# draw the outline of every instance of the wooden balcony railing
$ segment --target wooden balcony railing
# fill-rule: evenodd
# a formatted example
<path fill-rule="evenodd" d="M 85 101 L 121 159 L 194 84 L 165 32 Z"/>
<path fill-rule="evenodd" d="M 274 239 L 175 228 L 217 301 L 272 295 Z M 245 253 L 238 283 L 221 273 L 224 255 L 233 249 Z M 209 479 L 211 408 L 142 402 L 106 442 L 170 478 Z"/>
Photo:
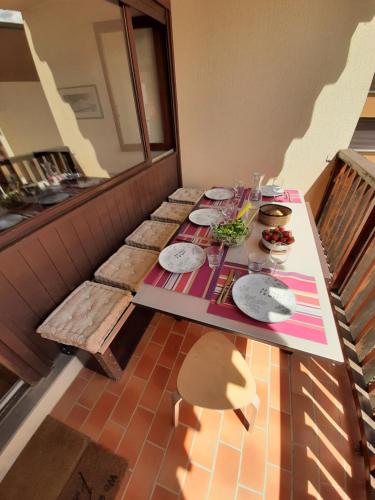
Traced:
<path fill-rule="evenodd" d="M 373 419 L 375 406 L 375 228 L 375 165 L 352 150 L 343 150 L 338 153 L 329 166 L 331 175 L 316 218 L 317 225 L 332 276 L 330 286 L 347 356 L 347 365 L 349 369 L 363 433 L 363 450 L 367 456 L 369 465 L 373 461 L 375 428 Z"/>

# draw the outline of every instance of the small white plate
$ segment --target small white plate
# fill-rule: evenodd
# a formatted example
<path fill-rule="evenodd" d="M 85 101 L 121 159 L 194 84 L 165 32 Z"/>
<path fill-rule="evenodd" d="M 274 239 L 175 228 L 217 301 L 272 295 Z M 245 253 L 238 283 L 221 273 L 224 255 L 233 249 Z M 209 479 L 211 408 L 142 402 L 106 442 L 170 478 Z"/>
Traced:
<path fill-rule="evenodd" d="M 249 274 L 242 277 L 235 282 L 232 291 L 232 296 L 235 303 L 241 311 L 250 317 L 262 322 L 271 323 L 275 323 L 287 320 L 293 315 L 296 309 L 296 300 L 293 291 L 289 287 L 279 280 L 269 275 L 258 273 L 260 274 Z"/>
<path fill-rule="evenodd" d="M 159 264 L 168 271 L 174 273 L 184 273 L 191 272 L 201 267 L 205 263 L 206 257 L 205 251 L 200 247 L 194 244 L 182 242 L 173 244 L 163 249 L 159 256 Z"/>
<path fill-rule="evenodd" d="M 53 205 L 65 200 L 66 199 L 71 196 L 69 195 L 71 194 L 64 192 L 60 192 L 41 197 L 38 201 L 39 204 L 44 205 Z"/>
<path fill-rule="evenodd" d="M 206 191 L 205 194 L 206 198 L 207 198 L 218 201 L 230 199 L 234 197 L 234 193 L 233 189 L 227 188 L 214 188 Z"/>
<path fill-rule="evenodd" d="M 198 209 L 194 211 L 189 214 L 189 220 L 193 223 L 197 225 L 204 226 L 209 226 L 212 224 L 218 224 L 223 221 L 223 215 L 219 210 L 210 208 L 204 208 L 202 209 Z"/>
<path fill-rule="evenodd" d="M 18 214 L 9 213 L 2 216 L 0 216 L 0 231 L 3 230 L 7 229 L 17 224 L 25 219 L 24 217 Z"/>
<path fill-rule="evenodd" d="M 268 197 L 274 197 L 282 195 L 284 192 L 283 188 L 281 186 L 271 185 L 266 185 L 261 187 L 261 192 L 263 196 Z"/>

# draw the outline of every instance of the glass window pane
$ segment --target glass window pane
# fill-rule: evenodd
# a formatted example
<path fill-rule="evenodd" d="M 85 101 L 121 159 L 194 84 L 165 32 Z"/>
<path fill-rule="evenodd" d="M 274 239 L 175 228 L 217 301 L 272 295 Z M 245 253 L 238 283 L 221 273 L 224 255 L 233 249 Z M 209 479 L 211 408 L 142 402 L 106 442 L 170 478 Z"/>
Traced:
<path fill-rule="evenodd" d="M 111 177 L 142 162 L 146 159 L 140 128 L 137 108 L 129 64 L 122 11 L 117 3 L 100 0 L 66 0 L 62 2 L 54 0 L 48 2 L 42 2 L 22 12 L 30 51 L 21 55 L 14 52 L 14 60 L 22 60 L 26 57 L 31 58 L 36 70 L 36 81 L 25 81 L 7 82 L 8 89 L 1 89 L 6 97 L 6 112 L 0 111 L 0 128 L 14 155 L 27 154 L 37 151 L 48 151 L 55 148 L 68 147 L 86 176 Z"/>

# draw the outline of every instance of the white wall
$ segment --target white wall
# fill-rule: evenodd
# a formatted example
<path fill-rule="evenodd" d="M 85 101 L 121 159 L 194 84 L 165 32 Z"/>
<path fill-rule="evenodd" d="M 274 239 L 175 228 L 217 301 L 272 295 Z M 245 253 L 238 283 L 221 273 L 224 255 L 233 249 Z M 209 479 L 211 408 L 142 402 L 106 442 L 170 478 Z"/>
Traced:
<path fill-rule="evenodd" d="M 264 172 L 270 177 L 282 172 L 290 184 L 307 192 L 324 167 L 326 158 L 330 158 L 340 149 L 348 146 L 364 103 L 375 68 L 375 0 L 329 0 L 230 0 L 172 0 L 172 11 L 183 177 L 185 185 L 202 186 L 221 183 L 230 185 L 238 177 L 249 183 L 253 169 Z"/>
<path fill-rule="evenodd" d="M 0 127 L 11 149 L 13 155 L 18 155 L 30 153 L 33 151 L 44 150 L 63 146 L 63 144 L 41 86 L 39 82 L 0 82 Z"/>

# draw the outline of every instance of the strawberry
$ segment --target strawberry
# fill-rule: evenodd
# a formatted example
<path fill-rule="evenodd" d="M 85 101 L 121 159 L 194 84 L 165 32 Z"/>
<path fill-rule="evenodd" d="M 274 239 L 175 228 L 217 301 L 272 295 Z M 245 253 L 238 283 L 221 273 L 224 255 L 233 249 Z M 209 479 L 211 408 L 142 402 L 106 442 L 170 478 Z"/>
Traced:
<path fill-rule="evenodd" d="M 265 235 L 264 237 L 266 241 L 270 241 L 271 237 L 270 235 Z"/>
<path fill-rule="evenodd" d="M 278 233 L 274 233 L 273 238 L 273 240 L 277 242 L 279 239 L 279 234 Z"/>
<path fill-rule="evenodd" d="M 282 237 L 280 241 L 283 243 L 286 243 L 287 242 L 287 238 L 286 237 Z"/>

